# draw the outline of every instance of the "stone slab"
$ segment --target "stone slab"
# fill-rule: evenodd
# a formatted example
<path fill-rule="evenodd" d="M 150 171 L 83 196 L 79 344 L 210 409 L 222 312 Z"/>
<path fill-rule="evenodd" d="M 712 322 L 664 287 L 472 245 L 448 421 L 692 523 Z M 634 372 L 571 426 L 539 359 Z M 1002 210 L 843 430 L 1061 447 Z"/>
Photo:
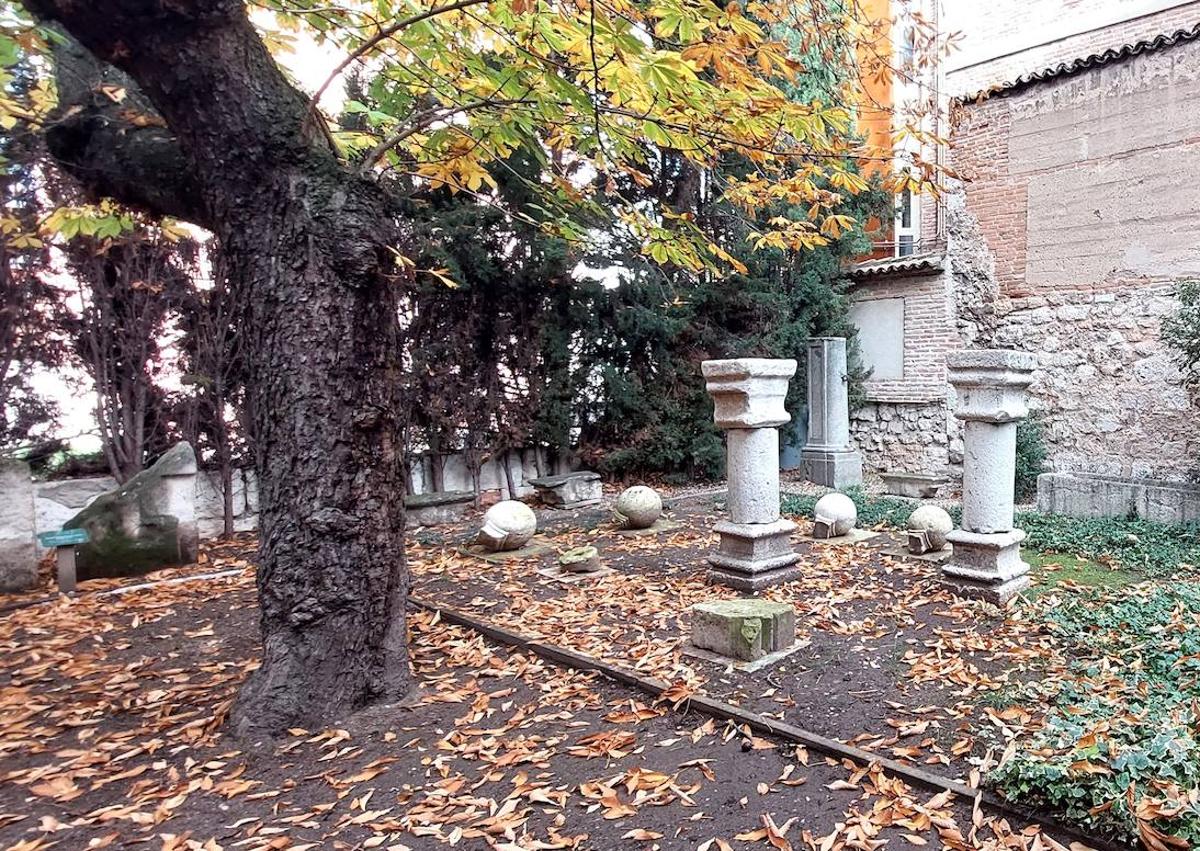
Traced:
<path fill-rule="evenodd" d="M 1200 486 L 1163 480 L 1131 478 L 1082 473 L 1043 473 L 1037 478 L 1037 509 L 1042 512 L 1084 518 L 1121 517 L 1133 516 L 1161 523 L 1183 523 L 1200 521 Z"/>
<path fill-rule="evenodd" d="M 539 569 L 535 572 L 542 576 L 567 585 L 574 584 L 587 580 L 603 577 L 616 573 L 616 569 L 609 567 L 603 567 L 596 571 L 579 573 L 565 570 L 561 565 L 557 564 Z"/>
<path fill-rule="evenodd" d="M 795 611 L 791 604 L 755 598 L 710 601 L 696 604 L 691 609 L 691 644 L 725 657 L 751 663 L 766 655 L 786 649 L 795 644 L 796 624 Z"/>
<path fill-rule="evenodd" d="M 766 655 L 754 661 L 739 661 L 696 646 L 689 642 L 685 642 L 680 648 L 683 655 L 723 665 L 739 672 L 752 673 L 769 667 L 811 645 L 811 640 L 799 641 L 789 647 Z"/>
<path fill-rule="evenodd" d="M 456 522 L 464 518 L 467 512 L 474 505 L 474 494 L 467 491 L 452 491 L 413 495 L 405 497 L 406 522 L 411 526 L 433 526 Z"/>
<path fill-rule="evenodd" d="M 947 485 L 949 481 L 946 477 L 932 474 L 922 474 L 899 472 L 880 472 L 880 477 L 884 483 L 884 489 L 887 494 L 903 497 L 918 499 L 927 499 L 935 497 L 940 489 Z"/>
<path fill-rule="evenodd" d="M 683 523 L 663 517 L 661 517 L 653 524 L 649 527 L 642 529 L 630 529 L 618 528 L 615 534 L 629 538 L 660 534 L 677 531 L 683 528 Z"/>
<path fill-rule="evenodd" d="M 599 474 L 589 471 L 579 471 L 572 473 L 529 480 L 536 489 L 539 500 L 547 507 L 566 510 L 598 505 L 602 498 L 602 485 Z"/>
<path fill-rule="evenodd" d="M 1014 599 L 1032 586 L 1032 579 L 1027 575 L 1020 575 L 1000 584 L 973 581 L 963 577 L 943 576 L 942 585 L 958 596 L 971 599 L 980 599 L 1002 607 L 1006 606 Z"/>
<path fill-rule="evenodd" d="M 195 513 L 197 464 L 194 451 L 187 442 L 179 442 L 162 455 L 152 466 L 138 473 L 119 487 L 95 498 L 85 508 L 64 524 L 64 528 L 83 528 L 89 532 L 89 543 L 76 547 L 78 579 L 135 576 L 168 566 L 195 563 L 198 552 L 198 532 Z"/>
<path fill-rule="evenodd" d="M 880 554 L 898 559 L 910 560 L 939 565 L 949 561 L 953 553 L 953 547 L 948 545 L 944 550 L 919 554 L 914 554 L 909 551 L 906 546 L 889 546 L 880 550 Z"/>
<path fill-rule="evenodd" d="M 514 550 L 491 552 L 476 544 L 465 545 L 458 548 L 460 554 L 473 557 L 491 563 L 502 563 L 530 558 L 539 557 L 551 551 L 551 547 L 548 542 L 534 539 L 522 547 Z"/>
<path fill-rule="evenodd" d="M 845 535 L 829 538 L 807 538 L 811 543 L 819 545 L 834 546 L 851 546 L 860 544 L 878 537 L 881 533 L 877 531 L 859 529 L 855 528 Z"/>

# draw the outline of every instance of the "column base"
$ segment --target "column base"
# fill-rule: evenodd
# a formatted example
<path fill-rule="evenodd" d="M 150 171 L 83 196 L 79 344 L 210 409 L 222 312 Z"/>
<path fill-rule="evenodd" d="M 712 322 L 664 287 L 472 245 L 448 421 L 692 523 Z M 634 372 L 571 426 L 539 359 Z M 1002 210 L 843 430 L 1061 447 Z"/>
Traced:
<path fill-rule="evenodd" d="M 944 582 L 960 596 L 984 599 L 999 605 L 1005 605 L 1014 597 L 1032 585 L 1028 574 L 1031 567 L 1020 558 L 1020 545 L 1026 536 L 1025 531 L 1017 529 L 1000 533 L 976 533 L 955 529 L 946 536 L 953 548 L 949 561 L 942 566 Z"/>
<path fill-rule="evenodd" d="M 755 591 L 796 578 L 800 570 L 794 566 L 801 556 L 792 549 L 791 534 L 797 528 L 794 523 L 784 518 L 771 523 L 761 524 L 741 524 L 724 521 L 717 523 L 714 528 L 721 537 L 719 550 L 708 559 L 711 566 L 708 576 L 710 581 L 744 591 Z"/>
<path fill-rule="evenodd" d="M 861 453 L 850 450 L 831 450 L 806 448 L 801 451 L 800 472 L 807 481 L 839 490 L 848 487 L 863 484 L 863 462 Z"/>

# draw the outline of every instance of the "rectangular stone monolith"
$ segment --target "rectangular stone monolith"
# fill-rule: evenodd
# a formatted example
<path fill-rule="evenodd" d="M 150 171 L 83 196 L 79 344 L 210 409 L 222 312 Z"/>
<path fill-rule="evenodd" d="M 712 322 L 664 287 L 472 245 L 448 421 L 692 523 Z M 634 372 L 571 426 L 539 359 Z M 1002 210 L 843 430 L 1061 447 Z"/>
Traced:
<path fill-rule="evenodd" d="M 808 430 L 807 441 L 801 452 L 801 472 L 807 480 L 828 487 L 840 489 L 862 483 L 862 455 L 853 449 L 850 439 L 846 339 L 838 337 L 810 338 L 807 350 L 808 374 Z"/>
<path fill-rule="evenodd" d="M 29 465 L 19 460 L 0 459 L 0 592 L 13 592 L 27 590 L 36 586 L 38 579 L 35 531 L 34 493 Z"/>

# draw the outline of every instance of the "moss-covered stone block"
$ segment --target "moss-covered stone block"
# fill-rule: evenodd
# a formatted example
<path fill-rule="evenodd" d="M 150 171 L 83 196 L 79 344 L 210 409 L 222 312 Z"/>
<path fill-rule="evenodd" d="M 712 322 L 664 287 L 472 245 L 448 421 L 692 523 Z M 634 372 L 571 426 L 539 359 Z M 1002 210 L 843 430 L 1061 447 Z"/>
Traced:
<path fill-rule="evenodd" d="M 122 486 L 102 494 L 65 524 L 63 528 L 82 528 L 88 531 L 91 541 L 76 548 L 78 579 L 138 575 L 170 565 L 190 564 L 197 559 L 198 537 L 195 516 L 195 480 L 197 468 L 194 452 L 188 443 L 180 442 L 170 449 L 152 466 L 133 477 Z"/>
<path fill-rule="evenodd" d="M 795 643 L 796 629 L 794 608 L 789 604 L 754 598 L 719 600 L 697 604 L 692 607 L 692 645 L 737 660 L 754 661 L 770 654 L 787 649 Z"/>

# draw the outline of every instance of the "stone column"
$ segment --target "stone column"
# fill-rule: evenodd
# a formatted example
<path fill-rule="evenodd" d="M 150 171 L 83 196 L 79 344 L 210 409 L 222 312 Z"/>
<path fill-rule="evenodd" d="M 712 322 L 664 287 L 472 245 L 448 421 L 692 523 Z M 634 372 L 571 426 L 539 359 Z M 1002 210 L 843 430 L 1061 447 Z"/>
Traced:
<path fill-rule="evenodd" d="M 741 590 L 754 591 L 792 578 L 799 573 L 794 566 L 800 557 L 793 551 L 790 538 L 796 524 L 779 516 L 779 449 L 778 428 L 791 420 L 784 406 L 789 381 L 798 366 L 795 360 L 740 359 L 707 361 L 701 365 L 708 392 L 714 397 L 716 425 L 727 431 L 728 520 L 715 524 L 721 539 L 719 551 L 710 558 L 710 580 Z"/>
<path fill-rule="evenodd" d="M 22 591 L 35 587 L 38 581 L 38 562 L 35 544 L 35 525 L 34 494 L 29 465 L 21 461 L 0 459 L 0 592 Z"/>
<path fill-rule="evenodd" d="M 801 453 L 801 469 L 805 478 L 814 483 L 837 489 L 862 484 L 862 455 L 853 450 L 850 442 L 846 342 L 843 337 L 810 338 L 807 351 L 808 373 L 808 412 L 809 426 L 806 444 Z"/>
<path fill-rule="evenodd" d="M 954 550 L 942 570 L 959 593 L 980 597 L 1002 605 L 1030 585 L 1029 565 L 1020 559 L 1020 544 L 1025 538 L 1025 532 L 1014 528 L 1014 487 L 1017 422 L 1028 415 L 1028 390 L 1037 361 L 1033 354 L 1006 350 L 955 351 L 947 357 L 949 380 L 958 395 L 955 416 L 964 422 L 964 466 L 962 528 L 953 531 L 947 536 Z"/>

